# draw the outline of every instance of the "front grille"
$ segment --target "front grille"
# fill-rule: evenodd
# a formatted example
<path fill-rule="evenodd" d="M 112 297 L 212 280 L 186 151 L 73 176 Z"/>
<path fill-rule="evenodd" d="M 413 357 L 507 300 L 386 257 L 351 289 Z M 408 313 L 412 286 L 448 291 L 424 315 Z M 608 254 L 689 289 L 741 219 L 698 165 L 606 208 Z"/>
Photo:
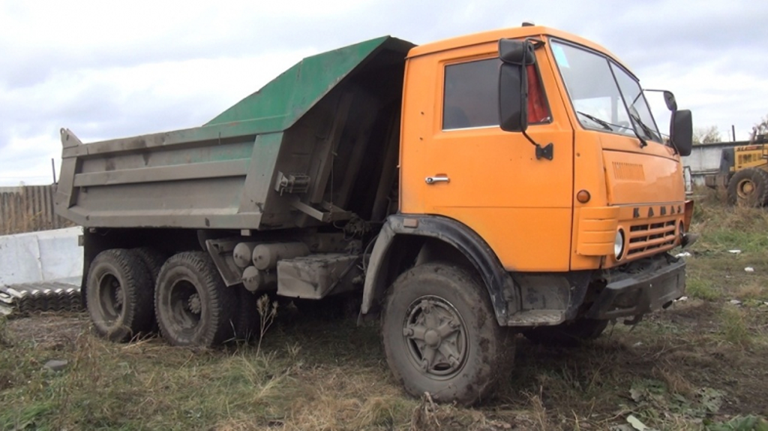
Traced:
<path fill-rule="evenodd" d="M 669 221 L 641 224 L 634 225 L 630 227 L 628 257 L 641 255 L 658 249 L 671 248 L 674 244 L 676 237 L 676 223 L 674 219 Z"/>

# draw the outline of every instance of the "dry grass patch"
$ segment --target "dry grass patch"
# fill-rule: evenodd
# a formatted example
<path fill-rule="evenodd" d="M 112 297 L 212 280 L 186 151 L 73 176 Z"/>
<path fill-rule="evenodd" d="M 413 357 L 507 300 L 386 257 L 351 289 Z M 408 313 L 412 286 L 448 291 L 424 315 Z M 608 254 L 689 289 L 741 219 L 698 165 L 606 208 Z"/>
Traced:
<path fill-rule="evenodd" d="M 320 366 L 300 370 L 292 376 L 292 382 L 287 389 L 293 394 L 285 410 L 285 429 L 312 429 L 323 430 L 346 429 L 367 429 L 379 427 L 386 429 L 407 426 L 409 413 L 416 406 L 413 401 L 402 397 L 399 388 L 389 383 L 387 375 L 375 370 L 348 365 L 341 365 L 336 367 Z"/>
<path fill-rule="evenodd" d="M 671 394 L 676 395 L 681 395 L 685 397 L 692 397 L 696 390 L 695 386 L 688 381 L 677 368 L 677 365 L 671 361 L 665 359 L 664 363 L 654 369 L 654 374 L 658 380 L 664 383 Z"/>
<path fill-rule="evenodd" d="M 764 280 L 758 279 L 753 279 L 738 287 L 735 292 L 735 298 L 741 300 L 768 301 L 768 285 L 764 285 Z"/>
<path fill-rule="evenodd" d="M 735 306 L 727 305 L 722 308 L 720 319 L 721 321 L 721 334 L 724 340 L 732 344 L 743 347 L 749 346 L 752 341 L 752 336 L 747 324 L 747 312 Z"/>

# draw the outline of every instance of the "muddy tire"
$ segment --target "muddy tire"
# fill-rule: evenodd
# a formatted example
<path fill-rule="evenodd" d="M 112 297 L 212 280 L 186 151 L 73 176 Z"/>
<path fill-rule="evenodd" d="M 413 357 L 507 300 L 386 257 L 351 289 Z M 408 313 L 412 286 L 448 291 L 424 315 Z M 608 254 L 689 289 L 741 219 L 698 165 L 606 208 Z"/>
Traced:
<path fill-rule="evenodd" d="M 169 258 L 160 270 L 155 291 L 155 312 L 160 332 L 169 344 L 176 346 L 190 346 L 209 347 L 220 344 L 235 337 L 234 322 L 238 299 L 236 290 L 225 285 L 209 256 L 204 252 L 182 252 Z"/>
<path fill-rule="evenodd" d="M 86 283 L 86 304 L 96 332 L 102 337 L 115 342 L 125 342 L 136 336 L 151 330 L 154 310 L 153 303 L 153 283 L 143 263 L 137 254 L 130 250 L 122 249 L 110 249 L 99 253 L 90 265 Z"/>
<path fill-rule="evenodd" d="M 604 331 L 608 324 L 608 320 L 579 319 L 572 322 L 551 326 L 540 327 L 522 332 L 524 336 L 533 343 L 557 346 L 570 347 L 575 347 L 587 341 L 593 340 L 599 337 Z"/>
<path fill-rule="evenodd" d="M 160 271 L 167 258 L 165 254 L 151 247 L 139 247 L 131 250 L 137 254 L 149 272 L 153 282 L 153 286 L 156 281 Z"/>
<path fill-rule="evenodd" d="M 752 207 L 756 207 L 768 205 L 768 172 L 760 169 L 755 169 L 751 168 L 742 170 L 735 173 L 728 182 L 728 202 L 732 205 L 740 205 Z"/>
<path fill-rule="evenodd" d="M 152 282 L 153 314 L 152 312 L 151 321 L 152 319 L 150 331 L 156 334 L 159 330 L 154 312 L 154 293 L 157 279 L 160 271 L 167 258 L 165 254 L 154 248 L 150 247 L 141 247 L 139 248 L 132 249 L 144 264 L 146 269 L 150 275 Z"/>
<path fill-rule="evenodd" d="M 409 394 L 418 397 L 427 391 L 437 402 L 456 402 L 463 405 L 471 405 L 490 397 L 497 384 L 509 376 L 514 356 L 514 334 L 498 325 L 487 291 L 477 277 L 466 270 L 446 264 L 431 263 L 418 266 L 402 274 L 391 287 L 386 298 L 382 318 L 382 336 L 387 361 L 395 377 Z"/>

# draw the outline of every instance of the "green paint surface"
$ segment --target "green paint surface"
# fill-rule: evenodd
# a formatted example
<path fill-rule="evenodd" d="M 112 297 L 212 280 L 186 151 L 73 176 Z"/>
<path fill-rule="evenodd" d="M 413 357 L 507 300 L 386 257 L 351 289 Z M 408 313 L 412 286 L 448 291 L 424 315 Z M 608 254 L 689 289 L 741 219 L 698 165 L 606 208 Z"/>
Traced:
<path fill-rule="evenodd" d="M 210 121 L 204 126 L 224 125 L 228 123 L 247 122 L 247 127 L 256 133 L 261 133 L 284 130 L 294 123 L 338 83 L 390 37 L 381 37 L 306 58 L 280 75 L 258 91 L 248 96 Z M 232 126 L 238 127 L 237 123 Z"/>

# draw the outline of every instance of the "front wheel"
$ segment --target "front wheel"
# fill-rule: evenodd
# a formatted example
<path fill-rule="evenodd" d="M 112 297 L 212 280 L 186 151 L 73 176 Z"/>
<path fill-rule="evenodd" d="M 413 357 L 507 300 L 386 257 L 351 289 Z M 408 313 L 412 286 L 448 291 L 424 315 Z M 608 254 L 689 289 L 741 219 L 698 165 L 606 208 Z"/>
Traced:
<path fill-rule="evenodd" d="M 401 275 L 391 287 L 385 302 L 382 330 L 383 342 L 387 361 L 394 375 L 411 395 L 420 396 L 427 391 L 438 402 L 456 402 L 463 405 L 471 405 L 490 396 L 496 384 L 509 375 L 514 357 L 514 334 L 498 325 L 486 290 L 473 274 L 464 269 L 444 264 L 432 263 L 418 266 Z"/>

